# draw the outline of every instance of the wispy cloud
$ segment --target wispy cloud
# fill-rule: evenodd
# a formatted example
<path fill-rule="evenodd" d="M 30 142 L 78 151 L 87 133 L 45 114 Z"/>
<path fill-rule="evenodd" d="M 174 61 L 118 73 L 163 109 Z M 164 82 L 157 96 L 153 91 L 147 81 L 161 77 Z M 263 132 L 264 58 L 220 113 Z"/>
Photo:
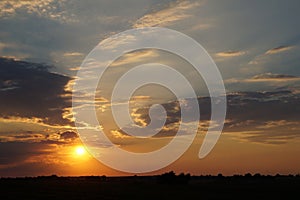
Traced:
<path fill-rule="evenodd" d="M 226 80 L 225 79 L 225 83 L 243 83 L 260 82 L 262 83 L 267 82 L 296 82 L 300 81 L 300 77 L 291 75 L 283 74 L 277 74 L 269 72 L 268 73 L 264 73 L 255 75 L 250 78 L 242 79 L 238 79 L 234 78 Z"/>
<path fill-rule="evenodd" d="M 0 141 L 1 143 L 6 142 L 17 142 L 15 141 L 22 142 L 39 142 L 45 139 L 45 135 L 37 133 L 17 133 L 19 134 L 2 135 L 0 135 Z"/>
<path fill-rule="evenodd" d="M 271 129 L 262 131 L 258 130 L 246 131 L 248 130 L 233 132 L 226 132 L 225 130 L 224 134 L 231 136 L 234 139 L 238 141 L 243 142 L 250 143 L 248 142 L 264 145 L 280 145 L 285 144 L 293 140 L 298 139 L 300 138 L 299 131 L 299 127 L 297 131 L 293 131 L 283 132 L 285 130 L 281 130 Z"/>
<path fill-rule="evenodd" d="M 139 62 L 147 61 L 147 60 L 151 59 L 153 60 L 154 58 L 159 56 L 159 54 L 153 50 L 140 50 L 142 51 L 137 51 L 129 53 L 124 55 L 119 59 L 117 61 L 113 62 L 111 66 L 114 67 L 129 64 L 135 64 Z"/>
<path fill-rule="evenodd" d="M 75 127 L 65 124 L 67 125 L 52 125 L 45 122 L 45 119 L 33 117 L 28 118 L 24 117 L 18 117 L 13 116 L 9 117 L 0 117 L 0 123 L 4 123 L 6 124 L 10 123 L 13 124 L 20 123 L 24 125 L 24 124 L 28 124 L 30 126 L 37 126 L 45 128 L 58 129 L 75 129 Z"/>
<path fill-rule="evenodd" d="M 85 54 L 78 52 L 67 52 L 62 55 L 70 57 L 69 56 L 71 57 L 76 56 L 82 56 Z"/>
<path fill-rule="evenodd" d="M 206 30 L 213 27 L 214 25 L 211 23 L 204 23 L 201 22 L 197 23 L 190 28 L 190 31 L 197 31 Z"/>
<path fill-rule="evenodd" d="M 172 3 L 166 8 L 146 15 L 136 21 L 133 26 L 134 28 L 154 26 L 165 26 L 173 23 L 177 21 L 185 19 L 191 16 L 188 12 L 191 9 L 199 6 L 200 4 L 199 2 L 183 1 L 177 1 L 176 3 Z"/>
<path fill-rule="evenodd" d="M 107 50 L 112 50 L 121 46 L 128 44 L 128 43 L 136 41 L 136 39 L 134 35 L 120 35 L 117 37 L 108 38 L 104 40 L 106 42 L 101 45 L 101 47 L 102 49 Z"/>
<path fill-rule="evenodd" d="M 275 48 L 274 48 L 267 51 L 265 54 L 275 54 L 283 52 L 288 51 L 294 48 L 294 46 L 280 46 Z"/>
<path fill-rule="evenodd" d="M 269 72 L 270 73 L 265 73 L 256 75 L 254 76 L 250 79 L 247 80 L 251 81 L 291 81 L 300 80 L 300 77 L 295 76 L 291 75 L 281 74 L 276 74 Z"/>
<path fill-rule="evenodd" d="M 265 65 L 265 64 L 274 62 L 279 61 L 281 62 L 282 61 L 281 54 L 287 55 L 292 53 L 293 51 L 297 50 L 296 46 L 280 46 L 268 50 L 265 52 L 254 57 L 248 64 L 249 65 L 255 65 L 259 67 L 261 65 Z"/>
<path fill-rule="evenodd" d="M 241 56 L 247 53 L 243 51 L 224 51 L 226 52 L 222 52 L 216 53 L 216 56 L 219 57 L 228 58 Z"/>
<path fill-rule="evenodd" d="M 274 121 L 268 121 L 263 124 L 264 125 L 257 126 L 257 128 L 265 129 L 276 128 L 280 128 L 284 127 L 286 128 L 288 126 L 295 126 L 295 127 L 299 125 L 299 122 L 298 121 L 294 121 L 280 120 L 276 120 Z"/>
<path fill-rule="evenodd" d="M 2 54 L 3 49 L 10 47 L 15 47 L 16 45 L 10 43 L 6 43 L 0 42 L 0 51 Z"/>
<path fill-rule="evenodd" d="M 41 133 L 33 131 L 24 131 L 19 133 L 1 134 L 0 137 L 0 141 L 1 143 L 10 142 L 19 142 L 34 143 L 38 143 L 59 144 L 64 144 L 68 143 L 71 144 L 79 141 L 77 141 L 78 137 L 77 133 L 73 131 L 68 130 L 66 131 L 52 133 L 50 132 Z"/>

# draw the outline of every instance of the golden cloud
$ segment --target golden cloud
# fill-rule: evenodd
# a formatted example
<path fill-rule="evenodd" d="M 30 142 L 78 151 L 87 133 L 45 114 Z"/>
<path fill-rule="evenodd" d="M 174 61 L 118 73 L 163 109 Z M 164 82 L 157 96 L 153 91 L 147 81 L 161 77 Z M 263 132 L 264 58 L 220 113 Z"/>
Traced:
<path fill-rule="evenodd" d="M 114 67 L 123 65 L 136 63 L 139 62 L 146 61 L 148 59 L 152 59 L 159 56 L 159 54 L 153 50 L 140 50 L 142 51 L 137 51 L 125 54 L 125 55 L 121 57 L 122 58 L 112 63 L 111 66 Z"/>
<path fill-rule="evenodd" d="M 222 52 L 216 53 L 216 56 L 221 57 L 236 57 L 241 56 L 247 53 L 243 51 L 225 51 L 227 52 Z"/>
<path fill-rule="evenodd" d="M 85 54 L 78 52 L 67 52 L 62 55 L 69 57 L 70 56 L 74 57 L 72 56 L 82 56 Z"/>
<path fill-rule="evenodd" d="M 173 23 L 173 22 L 185 19 L 191 16 L 187 13 L 187 11 L 200 5 L 200 3 L 198 2 L 182 1 L 178 1 L 174 4 L 172 4 L 167 8 L 148 14 L 137 20 L 133 26 L 134 28 L 149 27 L 158 26 L 162 26 Z"/>
<path fill-rule="evenodd" d="M 64 6 L 66 0 L 3 0 L 5 1 L 0 1 L 0 18 L 5 18 L 14 16 L 20 11 L 30 14 L 34 14 L 43 17 L 65 22 L 73 20 L 71 18 L 67 17 L 66 12 L 61 10 L 60 8 Z"/>

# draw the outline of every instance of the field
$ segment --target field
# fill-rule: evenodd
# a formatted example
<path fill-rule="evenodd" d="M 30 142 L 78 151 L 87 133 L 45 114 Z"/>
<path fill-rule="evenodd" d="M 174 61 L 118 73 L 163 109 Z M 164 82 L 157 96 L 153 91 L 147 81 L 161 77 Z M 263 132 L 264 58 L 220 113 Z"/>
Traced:
<path fill-rule="evenodd" d="M 22 178 L 0 178 L 0 189 L 1 199 L 5 200 L 10 199 L 65 199 L 69 200 L 76 199 L 163 199 L 260 199 L 274 198 L 279 199 L 290 199 L 299 196 L 300 186 L 300 176 L 233 176 L 229 177 L 217 176 L 193 176 L 183 181 L 177 176 L 170 179 L 159 176 L 154 176 L 142 177 L 138 176 L 126 177 L 102 177 L 98 176 L 80 177 L 68 177 L 46 176 L 48 177 Z"/>

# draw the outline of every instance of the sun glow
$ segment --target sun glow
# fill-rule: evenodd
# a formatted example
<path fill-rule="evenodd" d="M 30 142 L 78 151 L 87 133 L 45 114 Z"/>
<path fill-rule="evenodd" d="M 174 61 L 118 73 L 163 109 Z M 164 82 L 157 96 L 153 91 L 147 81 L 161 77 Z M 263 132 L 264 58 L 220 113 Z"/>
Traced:
<path fill-rule="evenodd" d="M 77 147 L 76 147 L 75 151 L 76 155 L 81 156 L 85 154 L 86 152 L 85 148 L 83 146 L 79 146 Z"/>

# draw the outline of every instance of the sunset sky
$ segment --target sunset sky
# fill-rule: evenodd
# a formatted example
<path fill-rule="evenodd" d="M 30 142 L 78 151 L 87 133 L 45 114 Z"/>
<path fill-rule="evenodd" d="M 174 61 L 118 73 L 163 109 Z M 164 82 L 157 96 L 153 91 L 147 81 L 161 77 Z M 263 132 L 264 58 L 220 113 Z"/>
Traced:
<path fill-rule="evenodd" d="M 167 52 L 156 50 L 144 50 L 124 55 L 111 65 L 105 77 L 100 81 L 97 96 L 98 118 L 108 137 L 117 145 L 126 150 L 136 152 L 149 152 L 167 144 L 176 133 L 180 119 L 178 107 L 170 91 L 155 86 L 142 88 L 136 92 L 131 100 L 133 107 L 131 115 L 137 124 L 142 125 L 149 123 L 147 105 L 153 103 L 162 103 L 167 108 L 169 119 L 159 134 L 149 139 L 137 139 L 124 134 L 114 122 L 108 102 L 112 85 L 123 72 L 134 66 L 151 62 L 166 64 L 184 72 L 191 82 L 198 96 L 201 116 L 198 133 L 191 147 L 181 158 L 167 167 L 149 174 L 159 174 L 167 171 L 188 172 L 194 175 L 221 173 L 225 175 L 252 173 L 271 174 L 300 174 L 300 25 L 300 2 L 296 0 L 253 1 L 215 0 L 88 0 L 1 0 L 0 5 L 0 177 L 15 176 L 32 176 L 56 174 L 63 176 L 94 175 L 104 175 L 115 176 L 128 174 L 110 168 L 102 164 L 94 158 L 84 149 L 77 133 L 72 112 L 72 86 L 82 62 L 89 52 L 102 40 L 127 29 L 151 26 L 170 28 L 188 35 L 202 45 L 214 60 L 222 75 L 227 93 L 227 114 L 224 129 L 218 142 L 210 154 L 202 160 L 197 157 L 210 119 L 210 100 L 204 83 L 195 81 L 200 78 L 189 70 L 189 63 Z M 187 124 L 185 132 L 189 135 L 189 129 Z"/>

